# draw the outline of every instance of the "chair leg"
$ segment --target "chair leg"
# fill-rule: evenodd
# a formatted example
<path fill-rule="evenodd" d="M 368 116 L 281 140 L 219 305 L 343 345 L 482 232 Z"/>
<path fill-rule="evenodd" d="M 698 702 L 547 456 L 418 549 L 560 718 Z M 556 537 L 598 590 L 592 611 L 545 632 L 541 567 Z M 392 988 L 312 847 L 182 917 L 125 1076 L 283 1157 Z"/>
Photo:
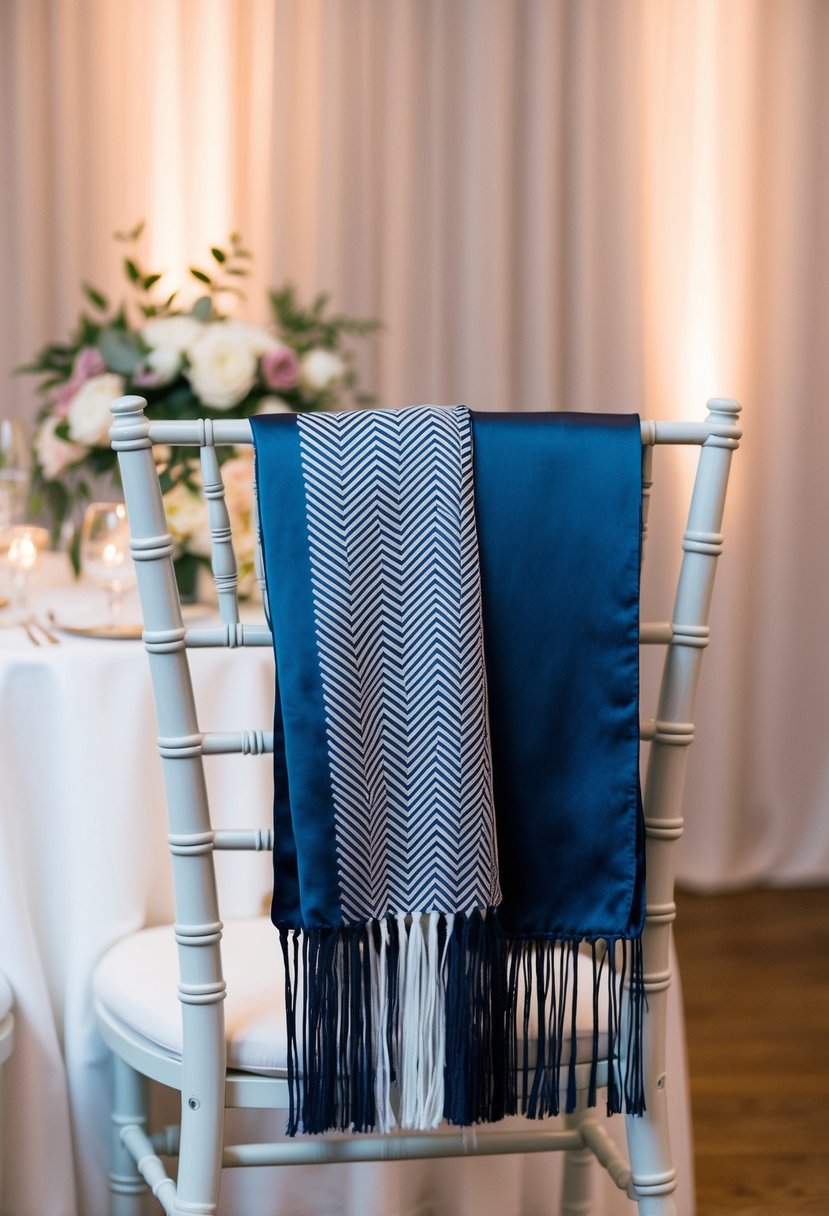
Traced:
<path fill-rule="evenodd" d="M 592 1207 L 591 1198 L 591 1187 L 592 1177 L 591 1168 L 594 1158 L 592 1151 L 587 1147 L 577 1150 L 569 1150 L 564 1154 L 565 1158 L 561 1210 L 562 1216 L 589 1216 Z M 585 1111 L 577 1111 L 565 1118 L 567 1128 L 577 1129 Z"/>
<path fill-rule="evenodd" d="M 181 1139 L 176 1202 L 173 1209 L 175 1216 L 181 1213 L 189 1216 L 197 1210 L 201 1216 L 214 1216 L 218 1209 L 221 1174 L 221 1161 L 224 1125 L 224 1103 L 182 1095 Z"/>
<path fill-rule="evenodd" d="M 147 1189 L 131 1155 L 124 1146 L 120 1138 L 121 1127 L 135 1124 L 145 1129 L 148 1115 L 147 1094 L 147 1080 L 118 1057 L 113 1056 L 113 1102 L 111 1120 L 110 1172 L 109 1177 L 110 1205 L 110 1216 L 145 1216 Z"/>
<path fill-rule="evenodd" d="M 628 1144 L 639 1216 L 678 1216 L 674 1193 L 676 1186 L 676 1171 L 673 1167 L 667 1135 L 667 1119 L 663 1093 L 642 1118 L 627 1117 Z"/>
<path fill-rule="evenodd" d="M 674 1193 L 676 1186 L 676 1171 L 673 1165 L 669 1138 L 664 1045 L 667 990 L 663 988 L 649 993 L 649 1007 L 645 1015 L 651 1026 L 645 1036 L 645 1062 L 644 1074 L 646 1111 L 643 1116 L 626 1116 L 626 1127 L 633 1186 L 636 1194 L 639 1216 L 678 1216 Z"/>

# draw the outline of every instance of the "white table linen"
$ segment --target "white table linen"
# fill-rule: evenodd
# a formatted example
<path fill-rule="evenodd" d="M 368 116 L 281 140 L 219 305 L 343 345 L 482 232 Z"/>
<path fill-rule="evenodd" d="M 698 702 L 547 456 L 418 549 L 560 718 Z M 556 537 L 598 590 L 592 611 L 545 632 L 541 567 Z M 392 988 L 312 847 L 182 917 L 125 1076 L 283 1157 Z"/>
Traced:
<path fill-rule="evenodd" d="M 161 769 L 155 755 L 155 724 L 147 661 L 141 643 L 60 636 L 60 645 L 33 646 L 20 627 L 2 628 L 12 609 L 0 611 L 0 966 L 9 978 L 16 1001 L 16 1048 L 6 1067 L 1 1212 L 10 1216 L 105 1216 L 108 1124 L 108 1057 L 95 1025 L 90 982 L 95 963 L 110 944 L 136 928 L 173 919 Z M 555 1204 L 562 1158 L 555 1156 L 286 1168 L 278 1174 L 257 1169 L 227 1173 L 220 1211 L 256 1216 L 546 1216 Z M 194 651 L 191 664 L 203 730 L 244 729 L 266 726 L 272 718 L 272 660 L 269 650 Z M 211 803 L 223 826 L 267 826 L 272 795 L 269 758 L 210 757 L 206 762 Z M 33 577 L 32 602 L 42 619 L 51 608 L 59 620 L 101 619 L 103 595 L 70 581 L 60 558 L 50 558 Z M 259 913 L 270 884 L 270 856 L 224 854 L 217 858 L 223 918 Z M 671 1077 L 671 1104 L 682 1216 L 693 1214 L 687 1082 L 684 1068 Z M 599 1216 L 623 1216 L 631 1207 L 595 1169 Z M 684 1061 L 682 1004 L 675 988 L 669 1014 L 669 1042 Z M 271 1127 L 256 1126 L 255 1136 L 278 1133 L 282 1116 L 271 1116 Z M 260 1116 L 236 1111 L 231 1123 L 247 1127 Z M 623 1136 L 623 1120 L 613 1119 L 614 1134 Z M 272 966 L 279 967 L 277 938 Z"/>

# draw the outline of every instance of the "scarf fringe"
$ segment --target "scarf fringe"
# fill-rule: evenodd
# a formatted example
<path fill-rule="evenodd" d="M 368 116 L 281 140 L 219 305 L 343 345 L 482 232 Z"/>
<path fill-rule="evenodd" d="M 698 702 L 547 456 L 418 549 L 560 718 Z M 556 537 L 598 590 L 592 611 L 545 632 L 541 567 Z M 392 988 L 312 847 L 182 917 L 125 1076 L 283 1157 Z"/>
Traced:
<path fill-rule="evenodd" d="M 398 915 L 334 929 L 279 929 L 284 966 L 288 1040 L 289 1134 L 347 1130 L 356 1132 L 435 1128 L 443 1120 L 466 1127 L 520 1113 L 535 1119 L 575 1110 L 577 1054 L 590 1065 L 588 1105 L 596 1105 L 602 1005 L 606 1008 L 607 1112 L 644 1113 L 642 1026 L 645 1004 L 641 940 L 507 938 L 494 908 L 470 913 Z M 592 958 L 592 1040 L 588 1053 L 577 1051 L 578 950 L 585 943 Z"/>

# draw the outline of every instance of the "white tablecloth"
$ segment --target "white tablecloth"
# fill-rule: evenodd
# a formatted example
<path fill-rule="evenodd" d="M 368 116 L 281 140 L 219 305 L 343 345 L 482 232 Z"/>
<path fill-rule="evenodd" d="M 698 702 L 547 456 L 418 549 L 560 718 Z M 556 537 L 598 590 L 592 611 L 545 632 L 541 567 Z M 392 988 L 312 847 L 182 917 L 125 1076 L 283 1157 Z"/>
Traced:
<path fill-rule="evenodd" d="M 89 983 L 96 961 L 111 943 L 136 928 L 173 919 L 160 765 L 155 756 L 154 715 L 146 656 L 140 643 L 61 636 L 60 645 L 33 646 L 21 628 L 3 628 L 11 609 L 0 611 L 0 963 L 16 993 L 16 1050 L 5 1066 L 1 1212 L 6 1216 L 105 1216 L 108 1118 L 108 1061 L 94 1021 Z M 278 1177 L 260 1170 L 232 1171 L 223 1192 L 221 1211 L 239 1216 L 531 1216 L 554 1210 L 562 1160 L 556 1156 L 284 1169 Z M 257 728 L 269 724 L 272 714 L 272 658 L 267 650 L 192 652 L 192 667 L 205 730 Z M 224 826 L 267 824 L 272 790 L 269 758 L 211 758 L 206 762 L 212 804 Z M 270 884 L 270 858 L 227 853 L 217 859 L 223 918 L 260 912 Z M 33 578 L 32 602 L 42 615 L 51 607 L 59 620 L 70 622 L 101 612 L 102 593 L 71 585 L 61 559 L 51 558 Z M 680 1216 L 692 1216 L 687 1085 L 684 1070 L 671 1077 L 674 1150 L 681 1176 Z M 630 1212 L 630 1206 L 596 1170 L 598 1211 L 609 1216 Z M 680 1001 L 675 994 L 669 1018 L 669 1041 L 682 1053 L 683 1027 Z M 621 1134 L 623 1120 L 610 1121 Z"/>

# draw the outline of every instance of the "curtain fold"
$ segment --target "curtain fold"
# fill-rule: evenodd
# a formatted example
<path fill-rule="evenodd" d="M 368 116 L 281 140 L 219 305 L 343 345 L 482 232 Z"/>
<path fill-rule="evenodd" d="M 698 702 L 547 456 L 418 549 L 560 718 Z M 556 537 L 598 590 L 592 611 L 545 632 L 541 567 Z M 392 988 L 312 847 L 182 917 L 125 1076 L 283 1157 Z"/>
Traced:
<path fill-rule="evenodd" d="M 341 310 L 383 318 L 385 333 L 359 358 L 363 376 L 386 405 L 462 401 L 476 408 L 638 410 L 649 416 L 702 415 L 708 395 L 733 395 L 744 401 L 746 438 L 737 457 L 690 774 L 680 875 L 696 885 L 829 879 L 829 768 L 821 735 L 829 714 L 829 653 L 823 634 L 829 584 L 823 552 L 829 498 L 822 466 L 828 427 L 829 354 L 821 329 L 829 301 L 829 162 L 822 137 L 829 115 L 829 8 L 820 1 L 619 0 L 260 0 L 8 0 L 0 6 L 0 127 L 5 169 L 0 186 L 5 275 L 0 301 L 2 412 L 34 417 L 32 382 L 8 377 L 40 343 L 67 332 L 79 312 L 81 280 L 119 289 L 119 251 L 110 234 L 146 217 L 145 261 L 170 270 L 170 291 L 211 244 L 238 228 L 257 256 L 243 314 L 265 320 L 265 288 L 292 279 L 304 295 L 327 289 Z M 645 603 L 666 617 L 665 583 L 649 575 Z M 659 510 L 675 517 L 676 505 L 664 477 L 656 491 Z M 682 453 L 665 456 L 663 474 L 688 475 Z M 657 528 L 652 554 L 678 560 Z"/>

